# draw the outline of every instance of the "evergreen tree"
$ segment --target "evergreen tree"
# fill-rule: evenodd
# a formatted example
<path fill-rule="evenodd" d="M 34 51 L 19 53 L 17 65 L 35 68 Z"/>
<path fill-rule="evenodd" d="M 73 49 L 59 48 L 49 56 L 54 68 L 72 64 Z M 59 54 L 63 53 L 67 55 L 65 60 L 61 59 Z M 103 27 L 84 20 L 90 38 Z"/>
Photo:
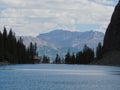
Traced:
<path fill-rule="evenodd" d="M 50 62 L 49 56 L 48 58 L 45 54 L 43 57 L 42 63 L 45 64 L 49 64 Z"/>
<path fill-rule="evenodd" d="M 67 53 L 65 56 L 65 64 L 70 64 L 70 54 L 69 49 Z"/>
<path fill-rule="evenodd" d="M 83 61 L 84 59 L 83 64 L 88 64 L 94 60 L 94 50 L 93 50 L 86 45 L 85 45 L 83 49 Z"/>
<path fill-rule="evenodd" d="M 33 63 L 34 63 L 34 47 L 32 42 L 31 42 L 29 47 L 30 53 L 30 62 Z"/>
<path fill-rule="evenodd" d="M 37 49 L 37 43 L 35 43 L 34 46 L 34 54 L 38 56 Z"/>
<path fill-rule="evenodd" d="M 102 47 L 101 43 L 98 43 L 98 45 L 96 49 L 96 59 L 98 60 L 102 58 L 103 56 Z"/>
<path fill-rule="evenodd" d="M 16 39 L 12 31 L 12 29 L 10 29 L 8 36 L 8 40 L 7 38 L 8 42 L 7 41 L 8 45 L 7 46 L 8 50 L 7 48 L 8 54 L 9 56 L 7 57 L 11 57 L 9 60 L 9 62 L 16 63 L 17 63 L 17 58 L 16 60 L 17 56 L 16 58 L 17 54 L 17 50 L 16 52 L 17 48 L 16 42 L 17 44 Z M 12 60 L 10 60 L 10 59 L 11 59 Z"/>
<path fill-rule="evenodd" d="M 61 60 L 59 55 L 57 53 L 55 60 L 56 65 L 57 64 L 61 64 Z"/>
<path fill-rule="evenodd" d="M 20 38 L 17 43 L 17 51 L 18 63 L 21 64 L 27 63 L 26 58 L 27 57 L 26 54 L 27 56 L 26 52 L 27 53 L 25 45 L 24 46 L 23 41 L 21 37 Z M 30 61 L 29 63 L 31 63 Z"/>
<path fill-rule="evenodd" d="M 85 45 L 83 49 L 83 51 L 78 52 L 76 55 L 76 63 L 79 64 L 87 64 L 91 63 L 94 59 L 94 50 L 93 50 L 86 45 Z"/>
<path fill-rule="evenodd" d="M 4 58 L 3 60 L 3 36 L 1 32 L 0 33 L 0 62 L 3 62 Z"/>
<path fill-rule="evenodd" d="M 38 56 L 36 49 L 37 51 L 37 45 L 35 42 L 34 46 L 31 42 L 30 45 L 30 46 L 27 50 L 24 44 L 23 45 L 23 41 L 21 37 L 20 38 L 19 40 L 16 40 L 15 33 L 12 32 L 12 30 L 11 28 L 9 32 L 7 35 L 7 30 L 5 26 L 2 34 L 0 31 L 0 62 L 4 62 L 6 61 L 11 64 L 18 64 L 16 63 L 20 64 L 33 63 L 35 62 L 34 57 L 34 56 Z"/>
<path fill-rule="evenodd" d="M 76 58 L 74 54 L 74 52 L 71 56 L 70 60 L 71 62 L 71 64 L 76 64 Z"/>
<path fill-rule="evenodd" d="M 83 64 L 84 63 L 83 60 L 83 52 L 81 51 L 77 53 L 76 56 L 76 64 Z"/>
<path fill-rule="evenodd" d="M 3 48 L 6 53 L 7 48 L 7 44 L 8 46 L 7 41 L 7 32 L 6 27 L 4 27 L 3 34 Z"/>
<path fill-rule="evenodd" d="M 35 63 L 34 57 L 35 58 L 37 55 L 38 57 L 37 50 L 37 44 L 36 43 L 34 44 L 31 42 L 29 47 L 28 50 L 29 59 L 30 63 Z"/>

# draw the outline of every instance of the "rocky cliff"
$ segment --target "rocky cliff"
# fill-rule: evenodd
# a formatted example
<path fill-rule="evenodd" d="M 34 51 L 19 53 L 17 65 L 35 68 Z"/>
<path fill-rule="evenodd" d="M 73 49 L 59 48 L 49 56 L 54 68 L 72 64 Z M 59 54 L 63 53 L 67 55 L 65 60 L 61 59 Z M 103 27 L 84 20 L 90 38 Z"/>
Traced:
<path fill-rule="evenodd" d="M 119 1 L 116 7 L 115 8 L 115 9 L 112 16 L 111 21 L 108 27 L 105 35 L 104 42 L 103 46 L 104 50 L 105 53 L 111 51 L 117 51 L 115 50 L 120 51 L 120 1 Z"/>
<path fill-rule="evenodd" d="M 120 0 L 119 1 L 116 7 L 115 8 L 115 9 L 111 18 L 111 21 L 106 31 L 103 44 L 103 52 L 104 50 L 103 58 L 96 63 L 96 64 L 103 65 L 115 65 L 120 66 Z"/>

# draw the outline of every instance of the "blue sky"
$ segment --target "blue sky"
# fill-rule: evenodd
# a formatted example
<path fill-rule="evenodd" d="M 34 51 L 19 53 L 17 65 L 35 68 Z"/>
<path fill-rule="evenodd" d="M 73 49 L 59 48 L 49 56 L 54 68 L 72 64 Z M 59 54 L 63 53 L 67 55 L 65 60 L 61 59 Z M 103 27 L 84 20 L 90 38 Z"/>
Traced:
<path fill-rule="evenodd" d="M 110 21 L 111 16 L 113 12 L 114 8 L 118 1 L 119 0 L 0 0 L 0 30 L 2 31 L 4 24 L 9 30 L 9 28 L 13 28 L 13 31 L 17 34 L 15 35 L 19 35 L 26 36 L 24 35 L 31 36 L 35 36 L 39 34 L 39 33 L 43 33 L 51 31 L 55 29 L 63 29 L 73 31 L 82 31 L 80 32 L 91 30 L 105 32 L 106 29 Z"/>

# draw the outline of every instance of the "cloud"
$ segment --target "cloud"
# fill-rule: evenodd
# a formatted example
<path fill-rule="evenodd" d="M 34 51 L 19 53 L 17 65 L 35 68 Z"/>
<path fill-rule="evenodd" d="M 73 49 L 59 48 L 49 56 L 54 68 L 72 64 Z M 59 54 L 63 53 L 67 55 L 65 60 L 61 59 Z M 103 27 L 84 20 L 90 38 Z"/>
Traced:
<path fill-rule="evenodd" d="M 99 28 L 95 30 L 97 30 L 102 27 L 104 26 L 106 28 L 110 20 L 110 18 L 114 9 L 114 6 L 111 6 L 111 4 L 116 3 L 112 1 L 114 0 L 0 0 L 0 27 L 5 25 L 10 28 L 11 27 L 15 31 L 17 35 L 30 35 L 35 36 L 39 34 L 40 33 L 48 32 L 48 31 L 56 29 L 67 29 L 73 31 L 83 31 L 82 28 L 76 28 L 76 25 L 91 25 L 89 26 L 95 25 L 99 26 Z M 102 28 L 101 30 L 102 31 L 106 31 Z M 94 27 L 93 30 L 95 29 Z"/>

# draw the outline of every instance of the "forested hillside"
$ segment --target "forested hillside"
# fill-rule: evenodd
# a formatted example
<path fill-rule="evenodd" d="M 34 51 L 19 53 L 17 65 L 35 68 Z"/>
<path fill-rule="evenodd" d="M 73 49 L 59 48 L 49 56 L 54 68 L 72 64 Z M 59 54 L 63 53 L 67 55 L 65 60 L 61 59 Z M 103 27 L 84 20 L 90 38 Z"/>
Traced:
<path fill-rule="evenodd" d="M 3 32 L 0 32 L 0 62 L 6 62 L 10 64 L 24 64 L 31 63 L 35 63 L 35 61 L 34 57 L 37 56 L 37 51 L 36 53 L 37 47 L 36 42 L 35 44 L 31 43 L 30 44 L 28 48 L 27 49 L 23 43 L 23 42 L 22 38 L 19 38 L 19 40 L 16 40 L 16 37 L 14 31 L 13 33 L 11 28 L 8 34 L 7 30 L 5 26 Z"/>

